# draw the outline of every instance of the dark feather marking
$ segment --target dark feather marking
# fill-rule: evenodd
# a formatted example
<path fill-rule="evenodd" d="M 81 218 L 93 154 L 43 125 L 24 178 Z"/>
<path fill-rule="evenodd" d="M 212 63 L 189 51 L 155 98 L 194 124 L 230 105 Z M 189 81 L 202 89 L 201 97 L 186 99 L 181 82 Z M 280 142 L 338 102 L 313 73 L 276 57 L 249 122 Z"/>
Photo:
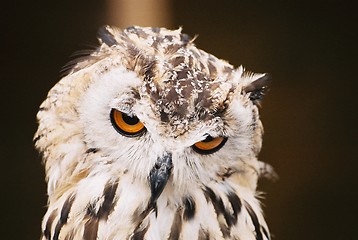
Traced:
<path fill-rule="evenodd" d="M 229 228 L 236 224 L 237 220 L 237 216 L 234 216 L 229 213 L 226 209 L 221 198 L 215 195 L 215 193 L 209 188 L 206 189 L 210 189 L 211 192 L 209 196 L 214 206 L 215 210 L 217 213 L 218 214 L 222 214 L 224 217 Z"/>
<path fill-rule="evenodd" d="M 233 70 L 233 68 L 229 66 L 225 66 L 223 70 L 222 69 L 223 73 L 227 74 L 231 74 Z"/>
<path fill-rule="evenodd" d="M 146 233 L 149 227 L 149 223 L 147 226 L 142 229 L 141 230 L 137 229 L 136 230 L 134 233 L 132 238 L 130 239 L 133 240 L 143 240 Z"/>
<path fill-rule="evenodd" d="M 169 62 L 173 65 L 173 69 L 174 68 L 180 65 L 181 64 L 185 63 L 185 57 L 183 56 L 179 56 L 175 57 L 169 60 Z"/>
<path fill-rule="evenodd" d="M 267 230 L 262 226 L 261 227 L 262 231 L 268 240 L 270 240 L 270 237 Z"/>
<path fill-rule="evenodd" d="M 230 192 L 227 196 L 229 201 L 231 204 L 233 211 L 233 216 L 232 214 L 233 220 L 233 225 L 236 225 L 238 216 L 239 212 L 240 213 L 242 205 L 240 198 L 233 192 Z"/>
<path fill-rule="evenodd" d="M 144 71 L 144 79 L 149 82 L 153 82 L 152 81 L 155 76 L 156 61 L 152 61 L 150 62 L 145 66 Z"/>
<path fill-rule="evenodd" d="M 184 203 L 185 201 L 185 207 L 183 215 L 183 219 L 187 221 L 192 220 L 195 214 L 196 206 L 194 201 L 192 197 L 190 196 L 186 198 L 185 197 Z"/>
<path fill-rule="evenodd" d="M 68 216 L 74 200 L 74 197 L 69 197 L 65 202 L 62 208 L 60 217 L 60 221 L 63 223 L 67 223 Z"/>
<path fill-rule="evenodd" d="M 131 66 L 131 70 L 134 70 L 136 65 L 137 65 L 138 60 L 140 60 L 137 58 L 141 58 L 143 57 L 140 53 L 139 49 L 137 48 L 133 45 L 129 45 L 127 51 L 128 56 L 134 59 L 135 60 L 133 64 Z"/>
<path fill-rule="evenodd" d="M 268 85 L 271 80 L 271 76 L 269 74 L 265 74 L 265 75 L 255 80 L 246 86 L 245 86 L 243 90 L 247 93 L 252 92 L 256 90 L 259 90 L 264 87 Z"/>
<path fill-rule="evenodd" d="M 180 36 L 181 40 L 185 46 L 186 45 L 191 41 L 192 38 L 188 35 L 186 34 L 181 34 Z"/>
<path fill-rule="evenodd" d="M 257 216 L 256 214 L 250 205 L 245 201 L 244 203 L 245 207 L 249 214 L 254 226 L 256 234 L 256 240 L 263 240 L 262 234 L 260 228 L 261 227 Z"/>
<path fill-rule="evenodd" d="M 210 61 L 210 60 L 209 58 L 208 65 L 209 72 L 211 79 L 216 79 L 217 77 L 217 68 L 215 66 L 215 59 L 214 61 Z"/>
<path fill-rule="evenodd" d="M 87 154 L 90 153 L 95 153 L 99 151 L 99 149 L 97 148 L 90 148 L 88 149 L 87 149 L 85 153 Z"/>
<path fill-rule="evenodd" d="M 227 226 L 226 226 L 218 221 L 219 222 L 219 226 L 224 237 L 225 238 L 230 236 L 230 229 L 233 224 L 232 216 L 230 216 L 229 212 L 228 214 L 224 206 L 223 202 L 221 198 L 216 196 L 216 195 L 211 188 L 207 187 L 204 189 L 204 193 L 207 197 L 208 198 L 206 199 L 211 201 L 217 215 L 217 218 L 219 218 L 220 214 L 222 214 L 226 220 Z"/>
<path fill-rule="evenodd" d="M 144 78 L 146 90 L 150 97 L 153 103 L 156 103 L 159 99 L 160 97 L 158 92 L 159 86 L 154 82 L 155 78 L 155 73 L 157 65 L 156 61 L 147 60 L 147 62 L 145 63 L 143 68 Z M 139 63 L 136 65 L 144 65 Z M 155 87 L 155 90 L 153 90 L 153 87 Z"/>
<path fill-rule="evenodd" d="M 159 27 L 153 27 L 151 28 L 154 33 L 158 33 L 159 34 L 161 30 Z"/>
<path fill-rule="evenodd" d="M 130 26 L 125 29 L 126 32 L 130 32 L 135 33 L 136 27 L 134 26 Z"/>
<path fill-rule="evenodd" d="M 149 213 L 153 210 L 153 206 L 150 206 L 148 203 L 148 207 L 143 211 L 142 211 L 138 209 L 135 210 L 133 215 L 132 216 L 132 220 L 133 224 L 137 225 L 137 227 L 138 229 L 141 223 L 142 223 L 143 219 L 145 219 Z"/>
<path fill-rule="evenodd" d="M 160 117 L 161 121 L 165 123 L 169 122 L 169 118 L 167 113 L 162 110 L 161 112 L 160 110 Z"/>
<path fill-rule="evenodd" d="M 165 35 L 164 39 L 166 39 L 170 42 L 174 41 L 173 40 L 173 36 L 169 35 Z"/>
<path fill-rule="evenodd" d="M 229 178 L 232 174 L 236 172 L 237 171 L 230 169 L 232 168 L 228 168 L 227 167 L 226 172 L 222 173 L 218 173 L 217 176 L 222 178 L 223 182 L 226 178 Z"/>
<path fill-rule="evenodd" d="M 148 215 L 150 213 L 153 211 L 157 214 L 157 208 L 156 203 L 152 204 L 149 201 L 147 208 L 143 211 L 142 211 L 138 209 L 135 210 L 133 215 L 132 216 L 132 221 L 135 226 L 136 224 L 136 227 L 133 233 L 140 232 L 141 226 L 141 225 L 143 221 Z"/>
<path fill-rule="evenodd" d="M 112 33 L 108 31 L 107 26 L 103 26 L 101 27 L 100 27 L 97 33 L 99 38 L 101 39 L 103 43 L 110 47 L 114 45 L 118 45 L 118 43 L 115 38 L 113 34 Z"/>
<path fill-rule="evenodd" d="M 88 207 L 87 208 L 86 216 L 91 217 L 97 218 L 96 208 L 95 207 L 95 203 L 90 203 Z"/>
<path fill-rule="evenodd" d="M 157 203 L 156 202 L 152 204 L 154 213 L 155 213 L 155 214 L 156 219 L 158 214 L 157 207 Z"/>
<path fill-rule="evenodd" d="M 82 237 L 86 240 L 94 240 L 98 237 L 97 236 L 99 221 L 103 219 L 103 220 L 107 220 L 108 217 L 113 210 L 116 203 L 114 201 L 115 194 L 118 186 L 118 182 L 117 182 L 113 184 L 107 183 L 107 184 L 104 189 L 103 193 L 104 199 L 102 204 L 97 213 L 94 205 L 96 204 L 90 204 L 87 209 L 86 217 L 88 220 L 85 224 L 84 232 Z"/>
<path fill-rule="evenodd" d="M 102 219 L 107 220 L 107 219 L 109 215 L 113 210 L 115 205 L 115 203 L 113 202 L 118 185 L 118 182 L 117 182 L 112 185 L 107 184 L 104 190 L 103 194 L 104 196 L 104 200 L 102 205 L 99 209 L 97 214 L 99 219 Z"/>
<path fill-rule="evenodd" d="M 36 144 L 37 141 L 41 139 L 44 135 L 42 134 L 40 134 L 33 139 L 33 143 Z"/>
<path fill-rule="evenodd" d="M 219 226 L 224 238 L 229 238 L 230 236 L 230 230 L 231 232 L 230 228 L 225 225 L 225 223 L 221 222 L 219 222 Z"/>
<path fill-rule="evenodd" d="M 85 224 L 84 228 L 83 237 L 85 240 L 89 240 L 96 239 L 97 235 L 98 227 L 99 220 L 96 211 L 94 202 L 88 206 L 85 218 L 87 221 Z"/>
<path fill-rule="evenodd" d="M 141 98 L 140 94 L 139 94 L 138 90 L 137 90 L 133 88 L 132 90 L 131 88 L 131 92 L 128 94 L 132 94 L 133 98 L 136 99 L 140 100 Z"/>
<path fill-rule="evenodd" d="M 200 229 L 199 232 L 198 236 L 198 240 L 208 240 L 210 239 L 210 235 L 209 232 L 203 229 Z"/>
<path fill-rule="evenodd" d="M 60 232 L 62 228 L 67 222 L 68 216 L 75 198 L 74 196 L 69 196 L 71 197 L 68 197 L 63 206 L 60 214 L 60 218 L 55 228 L 53 239 L 53 240 L 57 240 L 59 236 Z"/>
<path fill-rule="evenodd" d="M 57 209 L 55 209 L 50 215 L 46 223 L 46 227 L 45 228 L 44 233 L 43 233 L 46 239 L 51 239 L 51 229 L 53 221 L 57 214 Z"/>
<path fill-rule="evenodd" d="M 249 85 L 245 86 L 243 90 L 247 93 L 249 93 L 249 99 L 255 102 L 256 101 L 262 100 L 268 87 L 268 85 L 271 80 L 271 78 L 269 74 L 265 74 L 263 77 L 259 78 L 251 83 Z"/>
<path fill-rule="evenodd" d="M 128 29 L 128 32 L 134 33 L 135 34 L 140 38 L 147 39 L 149 37 L 149 33 L 148 35 L 142 28 L 139 27 L 135 27 L 135 26 L 133 27 L 129 27 L 131 28 L 127 29 L 129 28 L 125 29 L 125 31 Z"/>
<path fill-rule="evenodd" d="M 86 223 L 85 222 L 83 237 L 84 240 L 95 240 L 97 239 L 97 235 L 98 229 L 99 219 L 95 217 L 91 217 L 91 219 L 90 217 Z"/>
<path fill-rule="evenodd" d="M 61 68 L 60 73 L 60 77 L 64 77 L 68 75 L 73 69 L 75 73 L 77 71 L 80 70 L 76 68 L 76 65 L 83 62 L 87 61 L 94 62 L 98 57 L 92 55 L 95 51 L 96 53 L 96 47 L 94 46 L 88 46 L 94 49 L 92 49 L 80 50 L 71 55 L 70 58 L 71 60 L 69 61 Z"/>
<path fill-rule="evenodd" d="M 41 107 L 37 110 L 40 112 L 43 111 L 47 111 L 49 109 L 45 107 Z"/>
<path fill-rule="evenodd" d="M 176 213 L 174 217 L 173 223 L 171 227 L 170 235 L 168 239 L 169 240 L 175 240 L 179 239 L 180 234 L 182 229 L 182 215 L 181 217 L 182 208 L 179 208 L 176 212 Z"/>

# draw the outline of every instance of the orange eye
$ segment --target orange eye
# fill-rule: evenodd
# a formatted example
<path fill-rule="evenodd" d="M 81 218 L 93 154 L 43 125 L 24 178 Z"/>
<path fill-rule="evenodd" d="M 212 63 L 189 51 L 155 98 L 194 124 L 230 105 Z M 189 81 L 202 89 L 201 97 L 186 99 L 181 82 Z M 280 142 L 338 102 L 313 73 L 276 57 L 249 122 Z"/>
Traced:
<path fill-rule="evenodd" d="M 123 135 L 129 137 L 134 137 L 143 134 L 146 129 L 143 123 L 139 121 L 139 119 L 135 116 L 129 116 L 126 114 L 114 109 L 113 108 L 110 114 L 110 117 L 112 124 L 117 131 Z"/>
<path fill-rule="evenodd" d="M 227 139 L 228 138 L 222 137 L 218 137 L 214 138 L 210 136 L 209 135 L 206 139 L 200 142 L 195 143 L 193 146 L 194 151 L 195 151 L 201 154 L 209 154 L 213 153 L 217 151 L 226 143 Z"/>

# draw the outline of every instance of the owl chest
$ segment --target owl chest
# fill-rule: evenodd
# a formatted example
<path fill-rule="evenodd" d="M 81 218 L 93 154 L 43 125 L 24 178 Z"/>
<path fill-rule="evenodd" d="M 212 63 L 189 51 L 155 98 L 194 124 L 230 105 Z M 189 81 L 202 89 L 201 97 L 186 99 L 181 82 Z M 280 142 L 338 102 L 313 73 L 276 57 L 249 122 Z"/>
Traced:
<path fill-rule="evenodd" d="M 238 233 L 237 229 L 239 214 L 239 202 L 232 203 L 220 200 L 220 197 L 214 195 L 212 200 L 203 193 L 201 195 L 181 197 L 179 201 L 173 199 L 173 197 L 161 196 L 154 205 L 148 208 L 147 202 L 141 202 L 134 208 L 129 204 L 122 209 L 118 206 L 109 217 L 106 225 L 103 229 L 103 233 L 110 233 L 103 239 L 236 239 Z M 252 238 L 255 234 L 250 230 Z M 100 229 L 99 235 L 102 234 Z"/>
<path fill-rule="evenodd" d="M 191 194 L 182 194 L 178 192 L 165 190 L 155 203 L 150 204 L 150 191 L 138 186 L 131 188 L 121 188 L 121 184 L 115 183 L 112 185 L 108 184 L 104 187 L 103 194 L 94 203 L 92 198 L 85 200 L 83 194 L 70 195 L 60 208 L 50 209 L 44 220 L 44 239 L 149 239 L 253 239 L 269 239 L 268 230 L 256 202 L 251 200 L 249 195 L 240 195 L 234 192 L 223 192 L 216 188 L 197 188 L 193 187 Z"/>

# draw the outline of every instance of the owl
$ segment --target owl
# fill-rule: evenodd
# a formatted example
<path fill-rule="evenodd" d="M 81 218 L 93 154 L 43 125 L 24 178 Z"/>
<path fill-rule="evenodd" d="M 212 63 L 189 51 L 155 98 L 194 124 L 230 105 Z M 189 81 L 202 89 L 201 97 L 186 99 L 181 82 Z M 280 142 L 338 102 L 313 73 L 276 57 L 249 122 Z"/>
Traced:
<path fill-rule="evenodd" d="M 235 68 L 227 62 L 197 48 L 190 37 L 179 30 L 169 30 L 164 28 L 130 27 L 123 30 L 114 27 L 106 26 L 100 29 L 98 35 L 100 46 L 90 54 L 72 62 L 68 73 L 50 90 L 37 115 L 39 126 L 34 138 L 35 145 L 42 156 L 46 173 L 48 200 L 48 208 L 42 223 L 42 240 L 73 239 L 134 239 L 160 240 L 165 239 L 226 239 L 255 240 L 270 239 L 270 234 L 260 206 L 257 182 L 260 177 L 274 174 L 271 166 L 258 160 L 257 156 L 261 148 L 263 129 L 259 116 L 258 108 L 270 78 L 267 74 L 256 74 L 246 71 L 241 67 Z"/>

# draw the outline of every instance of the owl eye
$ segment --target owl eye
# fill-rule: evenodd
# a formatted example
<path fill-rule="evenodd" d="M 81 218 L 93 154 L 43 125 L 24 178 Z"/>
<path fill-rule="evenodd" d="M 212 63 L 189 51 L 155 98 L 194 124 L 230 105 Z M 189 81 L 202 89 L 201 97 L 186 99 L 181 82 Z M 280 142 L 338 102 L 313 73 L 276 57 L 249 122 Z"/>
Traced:
<path fill-rule="evenodd" d="M 214 138 L 210 136 L 207 136 L 205 140 L 201 141 L 196 143 L 192 146 L 194 151 L 201 154 L 209 154 L 213 153 L 217 151 L 222 147 L 223 147 L 227 140 L 227 138 L 223 137 L 218 137 Z"/>
<path fill-rule="evenodd" d="M 111 109 L 110 117 L 112 124 L 117 131 L 121 134 L 128 137 L 134 137 L 142 135 L 146 129 L 143 123 L 139 121 L 139 119 L 135 116 L 130 116 L 115 109 Z"/>

